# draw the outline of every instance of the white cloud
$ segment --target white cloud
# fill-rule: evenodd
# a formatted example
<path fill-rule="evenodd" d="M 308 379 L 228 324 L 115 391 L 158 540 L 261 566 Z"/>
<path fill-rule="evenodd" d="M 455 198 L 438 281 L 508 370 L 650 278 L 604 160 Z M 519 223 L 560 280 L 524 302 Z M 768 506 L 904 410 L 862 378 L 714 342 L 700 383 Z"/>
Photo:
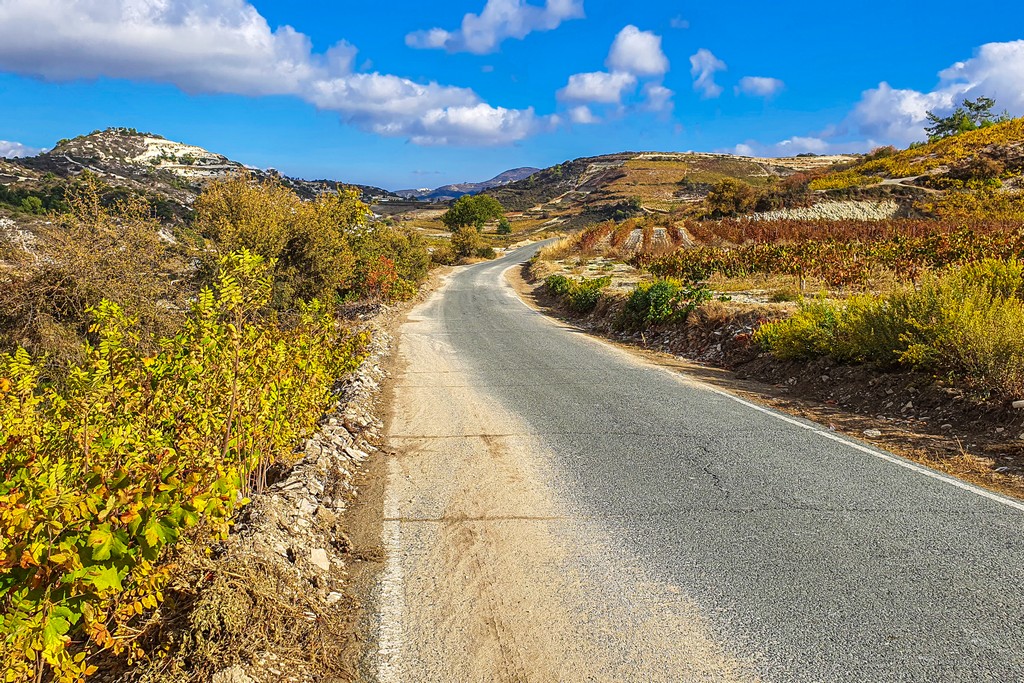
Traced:
<path fill-rule="evenodd" d="M 188 92 L 229 92 L 248 95 L 294 94 L 299 84 L 315 77 L 317 71 L 347 66 L 352 48 L 343 44 L 314 60 L 309 38 L 287 26 L 273 31 L 256 9 L 243 0 L 7 0 L 0 2 L 0 68 L 51 80 L 67 80 L 105 75 L 122 78 L 171 82 Z"/>
<path fill-rule="evenodd" d="M 633 74 L 627 73 L 590 72 L 570 75 L 567 86 L 558 92 L 558 97 L 563 100 L 577 102 L 589 102 L 609 104 L 621 103 L 624 94 L 632 91 L 637 86 L 637 79 Z"/>
<path fill-rule="evenodd" d="M 780 142 L 775 145 L 777 151 L 785 156 L 792 156 L 798 154 L 804 153 L 825 154 L 831 152 L 831 146 L 829 142 L 819 137 L 807 136 L 795 136 Z"/>
<path fill-rule="evenodd" d="M 536 116 L 532 108 L 524 110 L 512 110 L 501 107 L 493 107 L 484 103 L 471 106 L 462 106 L 431 110 L 414 121 L 409 130 L 403 131 L 401 135 L 408 135 L 414 143 L 424 145 L 475 144 L 491 144 L 496 138 L 505 141 L 520 140 L 547 126 L 553 127 L 557 123 L 552 119 L 545 120 Z"/>
<path fill-rule="evenodd" d="M 883 81 L 878 87 L 865 91 L 840 130 L 849 130 L 869 139 L 872 144 L 890 144 L 905 145 L 925 137 L 924 127 L 927 123 L 926 111 L 948 114 L 965 99 L 974 99 L 981 96 L 994 98 L 1000 111 L 1004 109 L 1017 116 L 1024 115 L 1024 49 L 1024 39 L 1001 43 L 988 43 L 978 48 L 970 59 L 956 63 L 939 73 L 939 84 L 928 93 L 911 89 L 898 89 Z"/>
<path fill-rule="evenodd" d="M 1024 39 L 1001 43 L 989 43 L 980 47 L 972 58 L 964 62 L 959 62 L 941 72 L 942 89 L 953 91 L 964 97 L 973 98 L 980 96 L 994 97 L 1001 105 L 1016 113 L 1024 113 L 1024 88 L 1020 87 L 1024 79 Z"/>
<path fill-rule="evenodd" d="M 941 91 L 926 93 L 905 89 L 894 89 L 887 83 L 883 82 L 876 88 L 864 92 L 860 100 L 849 117 L 850 122 L 863 134 L 905 145 L 925 137 L 923 129 L 926 122 L 926 110 L 947 110 L 953 108 L 955 97 L 953 93 Z"/>
<path fill-rule="evenodd" d="M 18 142 L 0 140 L 0 158 L 28 157 L 37 155 L 44 150 L 38 148 L 30 147 Z"/>
<path fill-rule="evenodd" d="M 670 89 L 660 84 L 654 83 L 648 83 L 644 86 L 643 91 L 645 98 L 645 108 L 651 111 L 667 113 L 671 111 L 674 107 L 674 103 L 672 99 L 675 93 Z"/>
<path fill-rule="evenodd" d="M 344 121 L 376 134 L 405 137 L 420 144 L 510 144 L 548 126 L 552 120 L 537 116 L 532 109 L 513 110 L 487 105 L 473 90 L 434 83 L 422 84 L 395 75 L 353 72 L 357 49 L 343 40 L 322 54 L 313 51 L 310 38 L 288 26 L 274 30 L 247 0 L 0 0 L 0 69 L 53 81 L 107 77 L 170 83 L 189 93 L 225 93 L 251 96 L 291 95 L 338 114 Z M 557 0 L 548 3 L 554 13 L 576 3 Z"/>
<path fill-rule="evenodd" d="M 642 79 L 646 80 L 642 90 L 643 102 L 637 105 L 638 109 L 666 113 L 672 110 L 674 92 L 660 84 L 661 77 L 669 70 L 670 64 L 661 47 L 662 38 L 652 32 L 642 30 L 629 24 L 616 35 L 605 63 L 609 70 L 574 74 L 569 77 L 567 85 L 557 93 L 559 99 L 566 102 L 611 105 L 619 106 L 618 115 L 626 111 L 622 106 L 626 96 L 633 94 Z M 577 123 L 594 123 L 601 120 L 592 113 L 591 107 L 578 106 L 569 111 L 569 119 Z"/>
<path fill-rule="evenodd" d="M 742 93 L 748 95 L 762 97 L 771 97 L 779 92 L 785 87 L 783 81 L 777 78 L 765 77 L 747 76 L 740 79 L 739 83 L 736 89 L 737 94 Z"/>
<path fill-rule="evenodd" d="M 691 74 L 694 78 L 694 89 L 701 92 L 704 98 L 716 98 L 722 94 L 722 87 L 715 82 L 715 73 L 727 69 L 726 64 L 715 56 L 711 51 L 701 47 L 695 54 L 690 57 L 691 69 Z"/>
<path fill-rule="evenodd" d="M 1019 87 L 1024 80 L 1024 39 L 1000 43 L 988 43 L 978 48 L 972 57 L 940 71 L 937 86 L 929 91 L 895 88 L 886 81 L 862 93 L 861 98 L 842 122 L 811 136 L 799 136 L 771 145 L 761 145 L 748 141 L 745 146 L 752 146 L 764 153 L 790 154 L 804 152 L 823 153 L 862 152 L 886 144 L 902 146 L 925 138 L 926 112 L 932 111 L 941 115 L 949 113 L 965 99 L 974 99 L 982 96 L 995 98 L 998 111 L 1006 110 L 1013 116 L 1024 116 L 1024 88 Z"/>
<path fill-rule="evenodd" d="M 587 105 L 581 105 L 571 108 L 568 113 L 569 119 L 572 123 L 583 125 L 595 124 L 600 122 L 600 118 L 597 117 Z"/>
<path fill-rule="evenodd" d="M 807 153 L 826 155 L 837 154 L 845 154 L 866 151 L 878 145 L 870 141 L 842 141 L 833 139 L 830 132 L 826 131 L 821 133 L 802 136 L 795 136 L 773 143 L 765 144 L 751 140 L 736 145 L 732 148 L 722 151 L 744 156 L 771 157 L 787 157 Z"/>
<path fill-rule="evenodd" d="M 477 54 L 486 54 L 496 51 L 501 42 L 509 38 L 522 39 L 532 32 L 554 30 L 564 21 L 584 17 L 583 0 L 547 0 L 543 6 L 532 5 L 522 0 L 487 0 L 484 8 L 479 15 L 471 13 L 464 15 L 460 28 L 453 31 L 437 28 L 410 33 L 406 37 L 406 44 L 410 47 L 422 49 L 445 49 L 450 52 L 469 52 Z"/>
<path fill-rule="evenodd" d="M 432 29 L 411 33 L 406 36 L 405 41 L 408 46 L 418 49 L 440 49 L 445 48 L 449 41 L 453 39 L 453 34 L 441 28 L 432 28 Z"/>
<path fill-rule="evenodd" d="M 661 47 L 662 38 L 650 31 L 642 31 L 634 25 L 628 25 L 619 32 L 613 43 L 605 64 L 614 72 L 625 72 L 640 76 L 660 76 L 669 70 L 669 62 Z"/>
<path fill-rule="evenodd" d="M 964 100 L 985 96 L 994 98 L 999 108 L 1004 108 L 1016 115 L 1024 114 L 1024 46 L 1024 39 L 1001 43 L 988 43 L 978 48 L 972 58 L 955 64 L 939 73 L 939 82 L 936 88 L 928 92 L 894 88 L 884 81 L 876 88 L 865 91 L 849 118 L 849 124 L 862 134 L 897 144 L 905 144 L 923 138 L 927 110 L 948 113 Z"/>
<path fill-rule="evenodd" d="M 681 30 L 690 28 L 690 22 L 686 19 L 680 15 L 678 15 L 670 20 L 670 24 L 671 28 Z"/>

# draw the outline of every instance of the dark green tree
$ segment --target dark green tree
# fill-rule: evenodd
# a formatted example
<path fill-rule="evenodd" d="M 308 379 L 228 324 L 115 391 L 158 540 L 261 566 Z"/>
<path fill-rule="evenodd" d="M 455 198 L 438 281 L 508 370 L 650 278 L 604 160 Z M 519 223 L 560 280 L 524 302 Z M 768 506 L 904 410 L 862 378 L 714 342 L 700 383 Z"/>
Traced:
<path fill-rule="evenodd" d="M 500 203 L 492 197 L 487 195 L 471 196 L 467 195 L 458 199 L 440 219 L 451 231 L 458 231 L 467 227 L 473 227 L 479 231 L 487 221 L 496 219 L 504 215 L 504 210 Z"/>
<path fill-rule="evenodd" d="M 497 234 L 502 235 L 508 235 L 512 233 L 512 228 L 511 224 L 508 219 L 504 216 L 499 218 L 497 230 Z"/>
<path fill-rule="evenodd" d="M 930 111 L 925 113 L 930 124 L 924 128 L 931 142 L 947 137 L 989 126 L 1009 119 L 1008 114 L 995 115 L 992 111 L 995 105 L 995 100 L 987 97 L 979 97 L 974 100 L 964 100 L 961 106 L 956 108 L 949 116 L 941 117 Z"/>
<path fill-rule="evenodd" d="M 40 214 L 44 213 L 44 208 L 42 200 L 37 196 L 31 195 L 24 198 L 21 202 L 20 208 L 24 211 L 33 214 Z"/>

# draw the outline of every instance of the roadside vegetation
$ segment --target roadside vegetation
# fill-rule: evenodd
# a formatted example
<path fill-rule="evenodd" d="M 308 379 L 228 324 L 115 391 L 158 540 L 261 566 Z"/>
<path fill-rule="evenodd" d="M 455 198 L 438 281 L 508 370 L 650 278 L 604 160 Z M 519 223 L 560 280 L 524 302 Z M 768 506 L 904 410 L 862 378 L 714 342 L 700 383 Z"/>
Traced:
<path fill-rule="evenodd" d="M 0 273 L 0 571 L 0 663 L 7 681 L 82 681 L 98 671 L 138 664 L 187 676 L 166 637 L 172 628 L 162 604 L 208 562 L 208 549 L 226 539 L 240 510 L 265 489 L 271 468 L 288 468 L 296 462 L 296 445 L 313 431 L 334 400 L 336 383 L 361 363 L 369 337 L 348 327 L 345 310 L 412 297 L 425 276 L 431 261 L 421 238 L 374 221 L 353 192 L 338 192 L 304 202 L 282 186 L 241 176 L 212 184 L 196 202 L 196 220 L 173 240 L 140 197 L 106 201 L 102 185 L 90 179 L 65 199 L 65 211 L 49 216 L 52 228 L 28 251 L 11 250 L 14 267 Z M 187 637 L 197 658 L 213 657 L 229 625 L 218 619 Z M 301 643 L 306 627 L 293 623 L 291 636 Z M 305 657 L 319 657 L 312 645 Z"/>
<path fill-rule="evenodd" d="M 1006 260 L 984 259 L 964 266 L 927 273 L 918 287 L 903 285 L 889 292 L 860 294 L 841 301 L 822 297 L 804 301 L 792 317 L 760 326 L 753 341 L 783 359 L 811 359 L 827 356 L 844 363 L 871 363 L 884 371 L 902 366 L 962 382 L 975 392 L 1010 398 L 1024 397 L 1024 340 L 1019 332 L 1024 328 L 1024 264 L 1015 258 Z"/>
<path fill-rule="evenodd" d="M 945 470 L 1015 494 L 1024 493 L 1024 465 L 1018 440 L 1024 421 L 1012 404 L 1024 398 L 1024 265 L 1024 120 L 993 115 L 993 102 L 975 101 L 929 123 L 929 140 L 904 150 L 881 148 L 868 155 L 757 182 L 739 176 L 686 184 L 687 205 L 591 226 L 545 248 L 529 271 L 546 282 L 539 294 L 589 329 L 626 341 L 726 367 L 768 383 L 784 396 L 793 391 L 857 413 L 868 423 L 853 434 L 921 434 L 922 459 Z"/>
<path fill-rule="evenodd" d="M 496 255 L 494 247 L 486 243 L 482 233 L 488 223 L 495 222 L 495 235 L 508 235 L 512 232 L 511 225 L 505 215 L 502 205 L 495 199 L 487 195 L 466 195 L 456 200 L 448 210 L 440 217 L 440 221 L 451 231 L 450 247 L 453 257 L 493 259 Z"/>

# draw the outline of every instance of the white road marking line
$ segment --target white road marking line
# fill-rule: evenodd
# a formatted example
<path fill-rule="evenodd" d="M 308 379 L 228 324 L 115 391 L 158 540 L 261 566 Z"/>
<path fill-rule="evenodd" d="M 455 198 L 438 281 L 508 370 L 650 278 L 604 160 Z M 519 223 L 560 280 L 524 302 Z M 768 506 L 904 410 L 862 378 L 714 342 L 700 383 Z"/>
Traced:
<path fill-rule="evenodd" d="M 903 458 L 853 441 L 817 426 L 791 418 L 771 409 L 763 407 L 681 373 L 678 373 L 687 379 L 717 394 L 777 419 L 797 426 L 856 450 L 965 490 L 1008 507 L 1024 512 L 1024 503 L 997 494 L 968 483 L 964 481 Z"/>
<path fill-rule="evenodd" d="M 403 667 L 402 663 L 403 627 L 406 608 L 405 602 L 404 571 L 400 557 L 401 543 L 401 527 L 399 503 L 394 491 L 398 477 L 398 464 L 396 456 L 389 456 L 388 479 L 385 496 L 382 541 L 386 555 L 386 564 L 380 585 L 380 622 L 378 638 L 378 682 L 383 683 L 398 683 L 402 681 Z"/>
<path fill-rule="evenodd" d="M 560 328 L 580 330 L 585 333 L 585 338 L 593 341 L 605 348 L 626 356 L 631 360 L 667 372 L 674 377 L 697 385 L 714 393 L 728 398 L 747 407 L 777 419 L 845 445 L 853 449 L 946 483 L 1024 513 L 1024 502 L 1017 501 L 989 491 L 927 467 L 877 449 L 873 449 L 807 423 L 790 417 L 769 408 L 755 404 L 677 370 L 657 365 L 651 361 L 643 360 L 605 340 L 593 335 L 588 331 L 562 324 L 541 312 L 530 307 L 510 286 L 506 284 L 523 306 Z M 504 270 L 511 269 L 514 265 Z"/>

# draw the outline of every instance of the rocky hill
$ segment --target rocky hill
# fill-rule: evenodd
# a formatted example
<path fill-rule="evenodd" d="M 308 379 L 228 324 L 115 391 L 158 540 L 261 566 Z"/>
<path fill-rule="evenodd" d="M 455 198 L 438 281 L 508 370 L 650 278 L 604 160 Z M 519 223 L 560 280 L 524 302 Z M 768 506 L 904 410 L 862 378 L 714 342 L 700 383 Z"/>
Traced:
<path fill-rule="evenodd" d="M 773 159 L 699 153 L 625 152 L 616 154 L 574 159 L 535 173 L 528 178 L 486 191 L 512 211 L 577 209 L 595 211 L 637 198 L 650 210 L 669 210 L 675 206 L 701 200 L 713 185 L 725 178 L 741 179 L 753 185 L 764 185 L 774 179 L 856 160 L 847 156 L 806 156 Z"/>
<path fill-rule="evenodd" d="M 29 196 L 40 196 L 46 209 L 46 199 L 60 190 L 60 186 L 84 172 L 94 173 L 115 190 L 138 193 L 148 197 L 160 215 L 173 221 L 186 218 L 196 194 L 209 182 L 240 172 L 250 173 L 258 179 L 274 177 L 304 197 L 310 198 L 321 192 L 345 186 L 357 187 L 367 204 L 396 196 L 384 189 L 329 180 L 308 180 L 286 177 L 273 170 L 255 169 L 199 147 L 169 140 L 157 135 L 124 128 L 113 128 L 59 141 L 52 150 L 33 157 L 0 160 L 0 202 L 16 207 Z"/>
<path fill-rule="evenodd" d="M 417 199 L 425 201 L 449 201 L 465 195 L 474 195 L 496 187 L 501 187 L 527 178 L 541 169 L 532 167 L 522 167 L 508 170 L 486 181 L 480 182 L 469 182 L 447 185 L 434 189 L 422 189 L 400 190 L 395 193 L 406 199 Z"/>

